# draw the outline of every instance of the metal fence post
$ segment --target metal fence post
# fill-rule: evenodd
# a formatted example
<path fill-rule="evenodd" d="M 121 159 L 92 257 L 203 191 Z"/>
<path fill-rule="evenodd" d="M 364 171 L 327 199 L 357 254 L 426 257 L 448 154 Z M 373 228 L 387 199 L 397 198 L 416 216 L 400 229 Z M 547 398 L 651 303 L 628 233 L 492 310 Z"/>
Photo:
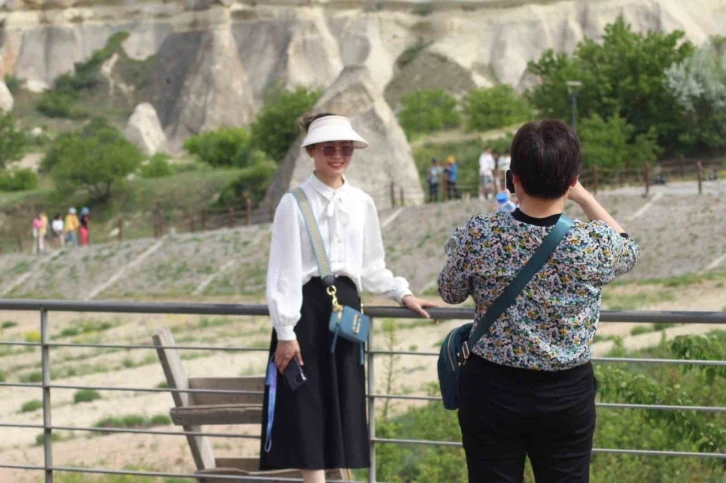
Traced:
<path fill-rule="evenodd" d="M 44 439 L 44 461 L 45 483 L 53 483 L 52 442 L 51 415 L 51 390 L 49 386 L 51 382 L 50 373 L 50 348 L 48 345 L 50 339 L 48 331 L 48 313 L 46 309 L 41 309 L 40 313 L 41 317 L 41 354 L 42 376 L 42 393 L 43 415 Z"/>
<path fill-rule="evenodd" d="M 367 376 L 368 394 L 368 409 L 369 439 L 370 467 L 368 477 L 368 483 L 376 483 L 376 449 L 374 440 L 376 435 L 375 426 L 375 397 L 374 399 L 375 389 L 374 354 L 373 352 L 374 348 L 373 341 L 374 327 L 373 318 L 371 321 L 368 338 L 368 372 Z"/>

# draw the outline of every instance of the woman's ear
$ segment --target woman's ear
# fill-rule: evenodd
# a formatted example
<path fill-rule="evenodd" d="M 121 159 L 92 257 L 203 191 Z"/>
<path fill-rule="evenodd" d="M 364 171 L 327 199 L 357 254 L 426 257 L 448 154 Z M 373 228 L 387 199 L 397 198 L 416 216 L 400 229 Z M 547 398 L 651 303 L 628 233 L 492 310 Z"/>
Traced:
<path fill-rule="evenodd" d="M 578 174 L 571 183 L 570 186 L 570 187 L 574 187 L 579 181 L 579 174 Z"/>
<path fill-rule="evenodd" d="M 311 158 L 313 157 L 314 145 L 310 145 L 305 147 L 307 153 Z"/>

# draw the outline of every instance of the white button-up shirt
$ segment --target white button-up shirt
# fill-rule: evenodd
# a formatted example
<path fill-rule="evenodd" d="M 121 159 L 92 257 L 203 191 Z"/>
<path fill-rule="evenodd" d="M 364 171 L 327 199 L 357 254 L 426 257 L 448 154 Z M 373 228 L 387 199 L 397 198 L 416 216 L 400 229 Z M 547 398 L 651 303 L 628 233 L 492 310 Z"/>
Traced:
<path fill-rule="evenodd" d="M 385 266 L 385 255 L 377 211 L 373 199 L 363 191 L 353 187 L 346 181 L 341 188 L 334 190 L 312 175 L 301 185 L 308 198 L 322 236 L 334 276 L 348 276 L 356 285 L 359 292 L 366 291 L 387 296 L 400 302 L 407 295 L 411 295 L 408 282 L 403 278 L 394 276 Z M 302 287 L 313 277 L 321 276 L 302 213 L 293 194 L 287 193 L 281 200 L 275 213 L 268 269 L 266 294 L 273 325 L 279 340 L 295 340 L 294 327 L 301 317 L 302 297 Z"/>

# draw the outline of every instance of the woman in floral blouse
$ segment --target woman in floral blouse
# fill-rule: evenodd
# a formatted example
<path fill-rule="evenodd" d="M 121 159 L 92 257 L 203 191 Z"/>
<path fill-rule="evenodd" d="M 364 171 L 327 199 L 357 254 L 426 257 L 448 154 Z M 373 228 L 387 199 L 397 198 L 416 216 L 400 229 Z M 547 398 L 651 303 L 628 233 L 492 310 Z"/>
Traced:
<path fill-rule="evenodd" d="M 573 130 L 560 121 L 545 120 L 528 123 L 519 130 L 513 141 L 511 167 L 520 208 L 514 212 L 498 212 L 471 217 L 439 278 L 439 293 L 446 302 L 458 304 L 471 295 L 476 303 L 475 325 L 534 253 L 563 212 L 567 199 L 579 204 L 590 222 L 576 221 L 546 263 L 471 352 L 478 357 L 470 357 L 461 372 L 459 391 L 460 406 L 459 415 L 470 482 L 522 482 L 526 455 L 530 458 L 537 482 L 578 483 L 587 482 L 594 429 L 596 384 L 590 359 L 599 316 L 602 286 L 634 267 L 639 251 L 636 244 L 578 180 L 581 161 L 579 140 Z"/>

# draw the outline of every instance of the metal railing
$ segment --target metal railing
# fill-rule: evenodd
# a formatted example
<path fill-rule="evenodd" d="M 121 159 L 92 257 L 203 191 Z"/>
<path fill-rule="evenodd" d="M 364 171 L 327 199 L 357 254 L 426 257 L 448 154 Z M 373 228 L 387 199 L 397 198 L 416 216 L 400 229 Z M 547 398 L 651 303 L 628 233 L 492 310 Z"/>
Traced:
<path fill-rule="evenodd" d="M 52 483 L 55 472 L 65 472 L 183 478 L 194 479 L 199 477 L 192 474 L 62 466 L 53 465 L 53 431 L 73 431 L 185 436 L 205 436 L 219 438 L 259 439 L 261 436 L 210 432 L 181 431 L 65 426 L 52 424 L 51 390 L 88 389 L 108 391 L 212 393 L 221 394 L 261 394 L 260 392 L 204 389 L 184 389 L 56 384 L 51 381 L 51 349 L 61 347 L 156 350 L 157 346 L 150 344 L 113 344 L 67 343 L 51 340 L 49 330 L 49 312 L 75 312 L 141 314 L 166 314 L 240 316 L 268 316 L 268 308 L 264 305 L 174 303 L 93 302 L 29 300 L 0 300 L 0 311 L 38 311 L 40 315 L 40 342 L 0 341 L 0 346 L 41 347 L 42 383 L 0 382 L 0 387 L 38 388 L 42 390 L 43 424 L 20 424 L 0 423 L 0 428 L 43 429 L 44 465 L 24 465 L 0 464 L 1 468 L 44 472 L 45 483 Z M 461 442 L 380 438 L 376 436 L 376 400 L 438 401 L 439 397 L 375 393 L 375 356 L 416 356 L 437 357 L 439 352 L 376 350 L 373 331 L 371 329 L 367 349 L 367 389 L 371 468 L 368 477 L 369 482 L 376 482 L 376 448 L 378 444 L 431 445 L 445 447 L 461 447 Z M 726 324 L 726 312 L 688 312 L 603 311 L 599 319 L 603 322 L 704 324 Z M 717 453 L 603 448 L 594 448 L 593 453 L 602 453 L 659 456 L 674 456 L 726 459 L 726 454 Z M 726 412 L 726 407 L 717 407 L 640 404 L 598 403 L 598 407 L 607 408 L 675 411 Z M 726 366 L 726 361 L 597 357 L 592 360 L 601 363 L 634 363 Z M 368 307 L 366 311 L 372 318 L 418 318 L 412 312 L 400 307 Z M 432 317 L 442 320 L 472 320 L 474 309 L 442 308 L 430 310 Z M 265 348 L 227 347 L 200 345 L 175 345 L 176 350 L 190 350 L 268 352 Z M 206 478 L 240 481 L 301 481 L 293 478 L 218 475 L 204 474 Z"/>

